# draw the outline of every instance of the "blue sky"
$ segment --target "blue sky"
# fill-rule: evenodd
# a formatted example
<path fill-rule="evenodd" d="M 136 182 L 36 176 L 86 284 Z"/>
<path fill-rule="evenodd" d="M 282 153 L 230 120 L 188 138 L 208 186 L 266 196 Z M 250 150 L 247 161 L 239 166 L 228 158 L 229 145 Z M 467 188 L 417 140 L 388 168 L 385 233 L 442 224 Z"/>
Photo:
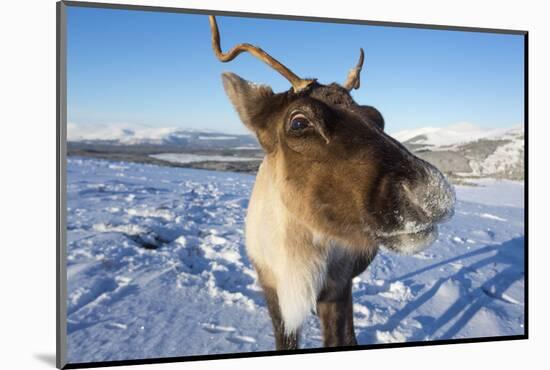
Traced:
<path fill-rule="evenodd" d="M 258 45 L 302 77 L 315 77 L 322 83 L 343 82 L 349 69 L 356 64 L 360 47 L 364 48 L 366 56 L 360 89 L 352 93 L 357 102 L 376 106 L 385 117 L 387 130 L 391 132 L 426 126 L 444 127 L 461 122 L 468 122 L 485 128 L 508 127 L 523 123 L 524 67 L 523 36 L 436 30 L 231 17 L 218 17 L 223 51 L 242 41 Z M 290 89 L 289 83 L 262 62 L 247 54 L 242 54 L 232 62 L 220 63 L 211 50 L 210 33 L 207 16 L 199 15 L 68 7 L 68 121 L 80 125 L 132 124 L 159 127 L 206 128 L 222 132 L 247 133 L 224 93 L 220 76 L 223 71 L 231 71 L 251 81 L 268 84 L 277 92 Z"/>

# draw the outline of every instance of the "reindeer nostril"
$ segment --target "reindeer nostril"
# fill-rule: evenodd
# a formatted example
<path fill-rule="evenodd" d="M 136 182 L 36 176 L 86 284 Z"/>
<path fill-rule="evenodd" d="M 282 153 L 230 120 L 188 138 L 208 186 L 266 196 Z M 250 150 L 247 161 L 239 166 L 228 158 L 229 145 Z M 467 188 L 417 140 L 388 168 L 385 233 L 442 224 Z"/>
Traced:
<path fill-rule="evenodd" d="M 441 221 L 452 216 L 454 212 L 455 196 L 454 190 L 453 188 L 446 179 L 441 172 L 431 166 L 429 169 L 429 179 L 425 191 L 426 211 L 430 212 L 434 222 Z"/>
<path fill-rule="evenodd" d="M 402 184 L 403 193 L 407 201 L 409 207 L 413 208 L 419 213 L 429 222 L 434 223 L 440 222 L 451 217 L 454 213 L 455 196 L 454 189 L 440 172 L 431 165 L 427 165 L 424 169 L 424 175 L 419 179 L 414 182 L 414 185 L 407 183 Z"/>

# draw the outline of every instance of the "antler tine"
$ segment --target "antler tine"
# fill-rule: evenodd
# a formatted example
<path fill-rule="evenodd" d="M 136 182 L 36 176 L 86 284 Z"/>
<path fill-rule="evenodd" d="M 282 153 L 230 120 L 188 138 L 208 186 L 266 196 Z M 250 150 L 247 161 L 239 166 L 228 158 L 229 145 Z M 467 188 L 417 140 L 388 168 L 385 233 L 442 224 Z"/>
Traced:
<path fill-rule="evenodd" d="M 248 52 L 264 62 L 276 70 L 291 83 L 295 92 L 298 92 L 304 89 L 316 80 L 309 79 L 301 79 L 290 70 L 259 47 L 246 43 L 242 43 L 235 46 L 226 53 L 222 53 L 220 45 L 220 36 L 215 16 L 209 16 L 210 27 L 212 36 L 212 47 L 217 58 L 222 62 L 229 62 L 243 52 Z"/>
<path fill-rule="evenodd" d="M 362 48 L 360 48 L 360 55 L 359 60 L 356 66 L 357 67 L 352 68 L 349 73 L 347 77 L 346 81 L 343 86 L 345 88 L 349 91 L 353 89 L 359 89 L 360 85 L 360 74 L 364 60 L 364 52 Z"/>

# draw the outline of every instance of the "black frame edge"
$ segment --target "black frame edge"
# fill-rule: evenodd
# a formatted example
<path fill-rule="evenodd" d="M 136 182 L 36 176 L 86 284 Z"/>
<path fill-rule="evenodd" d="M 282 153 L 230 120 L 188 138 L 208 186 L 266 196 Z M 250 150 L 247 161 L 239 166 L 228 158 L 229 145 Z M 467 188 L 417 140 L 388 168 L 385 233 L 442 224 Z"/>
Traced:
<path fill-rule="evenodd" d="M 527 339 L 526 335 L 514 335 L 512 336 L 488 337 L 443 340 L 439 340 L 416 342 L 392 343 L 369 345 L 361 345 L 350 347 L 338 347 L 326 348 L 324 347 L 294 350 L 250 352 L 201 355 L 197 355 L 181 357 L 169 357 L 144 359 L 124 360 L 106 361 L 82 363 L 69 363 L 62 369 L 74 369 L 139 365 L 168 363 L 204 361 L 258 357 L 283 356 L 305 354 L 343 352 L 365 350 L 416 347 L 480 343 L 519 340 L 523 340 Z"/>

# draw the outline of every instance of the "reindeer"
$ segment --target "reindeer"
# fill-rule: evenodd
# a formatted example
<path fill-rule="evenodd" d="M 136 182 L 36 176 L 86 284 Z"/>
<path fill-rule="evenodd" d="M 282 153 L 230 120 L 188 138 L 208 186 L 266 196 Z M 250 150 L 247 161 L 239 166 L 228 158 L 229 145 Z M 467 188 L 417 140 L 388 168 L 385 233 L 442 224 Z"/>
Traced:
<path fill-rule="evenodd" d="M 277 350 L 298 349 L 299 329 L 309 313 L 315 310 L 320 319 L 324 346 L 349 346 L 357 344 L 353 322 L 352 279 L 367 268 L 381 246 L 399 253 L 415 253 L 429 246 L 437 237 L 437 224 L 449 219 L 453 214 L 455 199 L 454 191 L 445 178 L 435 167 L 411 154 L 405 147 L 384 132 L 384 119 L 377 109 L 356 103 L 349 92 L 360 87 L 360 74 L 364 59 L 363 48 L 356 67 L 352 69 L 343 85 L 335 83 L 324 85 L 313 79 L 302 79 L 260 48 L 249 44 L 239 44 L 226 53 L 221 52 L 219 30 L 214 16 L 209 16 L 214 54 L 222 62 L 229 62 L 243 52 L 248 52 L 275 69 L 291 83 L 292 89 L 275 94 L 269 86 L 251 83 L 232 73 L 223 73 L 222 78 L 224 89 L 245 126 L 256 135 L 265 155 L 259 168 L 247 212 L 245 231 L 247 253 L 258 275 L 272 321 Z"/>

